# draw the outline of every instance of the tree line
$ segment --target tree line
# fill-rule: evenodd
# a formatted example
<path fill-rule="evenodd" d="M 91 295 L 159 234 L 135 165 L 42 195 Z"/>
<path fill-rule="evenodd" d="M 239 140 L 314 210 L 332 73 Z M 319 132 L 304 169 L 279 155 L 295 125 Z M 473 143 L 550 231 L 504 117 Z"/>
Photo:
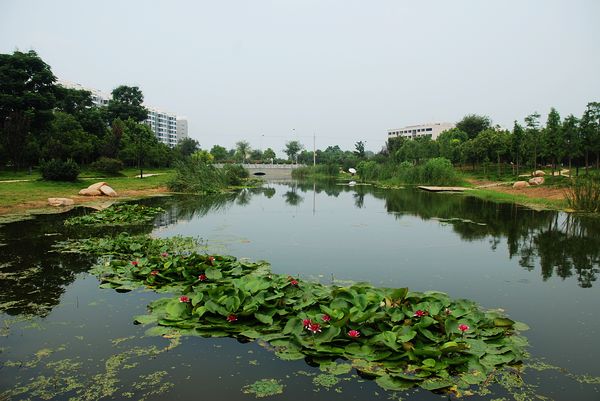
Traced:
<path fill-rule="evenodd" d="M 456 165 L 471 165 L 474 170 L 479 165 L 487 166 L 494 163 L 501 173 L 502 165 L 510 164 L 513 172 L 517 174 L 524 168 L 535 169 L 541 166 L 550 166 L 553 171 L 560 170 L 561 165 L 572 169 L 574 165 L 578 173 L 579 167 L 584 166 L 586 173 L 594 156 L 596 169 L 600 168 L 600 102 L 589 102 L 579 119 L 572 114 L 563 119 L 554 107 L 549 111 L 545 125 L 541 123 L 541 115 L 536 112 L 525 117 L 523 122 L 515 121 L 512 130 L 503 129 L 498 126 L 493 126 L 490 117 L 471 114 L 466 116 L 456 124 L 455 128 L 442 132 L 435 140 L 425 137 L 410 139 L 402 137 L 389 138 L 382 155 L 397 162 L 409 161 L 418 164 L 423 160 L 437 157 L 444 157 Z"/>

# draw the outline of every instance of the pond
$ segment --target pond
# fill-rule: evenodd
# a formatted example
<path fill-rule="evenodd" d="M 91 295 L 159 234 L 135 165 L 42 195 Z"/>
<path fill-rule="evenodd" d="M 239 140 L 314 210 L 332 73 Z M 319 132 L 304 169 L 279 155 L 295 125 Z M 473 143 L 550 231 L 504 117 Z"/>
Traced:
<path fill-rule="evenodd" d="M 538 211 L 507 203 L 494 203 L 463 195 L 427 193 L 412 189 L 380 189 L 370 186 L 349 186 L 344 183 L 268 182 L 262 187 L 225 195 L 196 197 L 177 196 L 148 199 L 143 203 L 164 208 L 166 212 L 138 230 L 161 238 L 179 235 L 199 237 L 210 252 L 231 254 L 241 258 L 270 261 L 273 272 L 329 284 L 362 281 L 385 287 L 407 287 L 416 291 L 440 290 L 455 298 L 473 299 L 485 308 L 502 308 L 512 319 L 527 323 L 530 358 L 522 375 L 525 385 L 507 380 L 467 399 L 536 399 L 537 395 L 559 400 L 600 400 L 600 347 L 596 346 L 600 328 L 597 276 L 600 272 L 600 219 L 549 211 Z M 0 303 L 2 323 L 0 329 L 0 399 L 111 400 L 208 399 L 247 400 L 255 398 L 253 383 L 263 379 L 276 379 L 262 390 L 282 393 L 271 397 L 284 400 L 318 399 L 405 399 L 430 400 L 448 396 L 422 390 L 387 392 L 374 382 L 352 372 L 336 376 L 301 361 L 280 361 L 264 342 L 245 343 L 229 338 L 167 338 L 144 336 L 147 327 L 133 324 L 133 316 L 144 314 L 148 303 L 165 295 L 140 290 L 124 293 L 98 288 L 98 279 L 87 272 L 96 260 L 81 255 L 52 252 L 54 243 L 68 238 L 103 234 L 102 230 L 78 231 L 64 227 L 63 219 L 83 212 L 77 209 L 63 215 L 41 215 L 29 220 L 0 226 Z M 108 235 L 119 231 L 108 228 Z"/>

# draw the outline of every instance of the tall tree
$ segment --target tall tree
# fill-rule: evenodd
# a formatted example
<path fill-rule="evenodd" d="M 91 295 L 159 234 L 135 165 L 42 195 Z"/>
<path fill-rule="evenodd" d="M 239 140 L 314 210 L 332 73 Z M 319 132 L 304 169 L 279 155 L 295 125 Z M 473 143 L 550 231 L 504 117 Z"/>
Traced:
<path fill-rule="evenodd" d="M 492 127 L 492 123 L 491 119 L 487 116 L 483 116 L 475 114 L 470 114 L 463 117 L 463 119 L 456 123 L 456 128 L 466 133 L 469 139 L 473 139 L 481 132 Z"/>
<path fill-rule="evenodd" d="M 540 146 L 539 141 L 540 143 L 540 113 L 535 112 L 525 117 L 526 134 L 528 142 L 530 143 L 533 150 L 533 169 L 536 170 L 537 166 L 538 151 Z"/>
<path fill-rule="evenodd" d="M 562 125 L 560 116 L 555 108 L 551 108 L 543 134 L 544 153 L 552 162 L 553 176 L 557 166 L 560 161 L 564 153 L 564 139 L 562 131 Z M 560 167 L 559 169 L 559 175 L 560 173 Z"/>
<path fill-rule="evenodd" d="M 228 158 L 228 154 L 227 149 L 219 145 L 215 145 L 210 149 L 210 154 L 213 155 L 215 161 L 219 162 L 220 161 L 224 161 Z"/>
<path fill-rule="evenodd" d="M 274 162 L 273 161 L 276 157 L 276 155 L 273 149 L 269 148 L 267 148 L 263 153 L 263 160 L 270 162 Z"/>
<path fill-rule="evenodd" d="M 365 155 L 365 142 L 361 141 L 359 141 L 355 143 L 355 149 L 354 154 L 360 159 L 364 159 Z"/>
<path fill-rule="evenodd" d="M 461 159 L 461 151 L 460 153 L 461 144 L 465 142 L 468 138 L 466 133 L 456 128 L 452 128 L 452 129 L 444 131 L 439 135 L 436 141 L 439 145 L 439 150 L 440 156 L 445 158 L 449 160 L 453 163 L 459 163 Z"/>
<path fill-rule="evenodd" d="M 47 128 L 53 117 L 52 111 L 56 104 L 54 83 L 56 79 L 49 66 L 33 50 L 26 53 L 16 51 L 12 54 L 0 54 L 0 143 L 7 155 L 7 159 L 16 167 L 22 166 L 26 161 L 27 149 L 34 145 L 40 133 Z"/>
<path fill-rule="evenodd" d="M 511 139 L 511 153 L 513 157 L 513 160 L 516 166 L 516 174 L 519 175 L 520 165 L 521 159 L 523 155 L 525 135 L 523 128 L 517 121 L 514 121 L 514 124 Z"/>
<path fill-rule="evenodd" d="M 236 143 L 236 150 L 235 152 L 238 157 L 240 157 L 242 163 L 245 163 L 249 155 L 250 155 L 251 149 L 249 142 L 245 141 L 239 141 L 237 142 Z"/>
<path fill-rule="evenodd" d="M 284 151 L 292 163 L 294 161 L 297 154 L 304 148 L 302 144 L 295 140 L 293 140 L 286 143 L 286 147 Z M 296 162 L 297 164 L 297 160 L 296 158 Z"/>
<path fill-rule="evenodd" d="M 570 115 L 565 118 L 563 122 L 562 129 L 564 140 L 564 152 L 568 160 L 569 171 L 569 175 L 572 176 L 572 159 L 577 157 L 581 155 L 581 139 L 579 127 L 579 120 L 572 115 Z"/>
<path fill-rule="evenodd" d="M 143 178 L 143 168 L 147 160 L 147 156 L 151 153 L 153 147 L 155 147 L 159 144 L 158 140 L 150 128 L 150 127 L 145 124 L 141 124 L 130 118 L 124 122 L 124 126 L 123 135 L 121 143 L 122 148 L 119 154 L 121 159 L 130 162 L 134 162 L 140 171 L 140 178 Z"/>
<path fill-rule="evenodd" d="M 185 158 L 190 156 L 200 149 L 200 145 L 197 140 L 187 137 L 180 140 L 177 144 L 175 148 L 176 152 L 182 157 Z"/>
<path fill-rule="evenodd" d="M 589 152 L 596 153 L 596 168 L 600 168 L 600 102 L 589 102 L 587 105 L 580 123 L 585 159 L 586 174 L 588 173 L 589 157 Z"/>
<path fill-rule="evenodd" d="M 112 123 L 117 117 L 124 121 L 128 120 L 129 118 L 138 123 L 146 120 L 148 116 L 148 110 L 142 105 L 144 97 L 138 86 L 128 86 L 122 85 L 112 90 L 112 99 L 109 100 L 107 107 L 107 111 L 109 123 Z"/>

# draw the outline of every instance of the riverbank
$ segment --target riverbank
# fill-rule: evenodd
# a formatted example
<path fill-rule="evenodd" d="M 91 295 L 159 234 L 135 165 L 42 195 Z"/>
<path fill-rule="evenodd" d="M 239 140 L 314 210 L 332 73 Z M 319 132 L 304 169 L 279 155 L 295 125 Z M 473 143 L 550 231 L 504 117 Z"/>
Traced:
<path fill-rule="evenodd" d="M 64 211 L 64 208 L 49 206 L 47 199 L 51 197 L 62 197 L 72 199 L 75 205 L 86 204 L 99 207 L 118 201 L 168 194 L 167 182 L 174 176 L 174 171 L 169 169 L 161 169 L 157 170 L 149 170 L 144 173 L 144 178 L 140 179 L 135 170 L 125 170 L 122 176 L 110 177 L 104 177 L 93 174 L 84 175 L 75 182 L 55 182 L 43 181 L 35 172 L 31 175 L 22 173 L 10 174 L 3 172 L 0 177 L 0 216 L 34 213 L 47 213 Z M 93 183 L 101 181 L 107 182 L 117 193 L 118 197 L 90 196 L 78 196 L 79 191 Z"/>

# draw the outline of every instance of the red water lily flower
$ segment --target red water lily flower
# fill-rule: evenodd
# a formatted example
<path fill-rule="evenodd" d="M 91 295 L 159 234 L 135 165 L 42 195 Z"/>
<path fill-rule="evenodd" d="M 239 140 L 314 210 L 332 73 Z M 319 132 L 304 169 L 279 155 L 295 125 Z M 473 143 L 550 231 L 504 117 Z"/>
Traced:
<path fill-rule="evenodd" d="M 201 281 L 205 281 L 207 280 L 207 276 L 204 274 L 200 274 L 198 277 L 199 280 Z"/>
<path fill-rule="evenodd" d="M 422 310 L 418 310 L 414 313 L 414 317 L 420 317 L 418 318 L 425 316 L 426 316 L 427 312 L 426 312 Z"/>
<path fill-rule="evenodd" d="M 315 334 L 322 331 L 321 329 L 321 325 L 318 323 L 310 323 L 307 328 L 310 331 L 314 334 Z"/>
<path fill-rule="evenodd" d="M 185 296 L 180 296 L 179 298 L 179 302 L 184 303 L 190 302 L 190 301 L 189 297 Z"/>
<path fill-rule="evenodd" d="M 348 336 L 352 338 L 356 338 L 360 337 L 360 332 L 357 330 L 351 330 L 347 332 Z"/>
<path fill-rule="evenodd" d="M 329 315 L 325 314 L 322 316 L 322 320 L 325 322 L 329 322 L 331 319 L 331 317 Z"/>
<path fill-rule="evenodd" d="M 445 310 L 445 314 L 448 315 L 452 314 L 452 313 L 451 309 L 447 308 Z"/>
<path fill-rule="evenodd" d="M 158 270 L 154 270 L 150 272 L 150 275 L 155 276 L 159 274 L 159 271 Z"/>
<path fill-rule="evenodd" d="M 464 324 L 460 324 L 458 327 L 459 330 L 463 333 L 469 330 L 471 328 L 468 325 Z"/>
<path fill-rule="evenodd" d="M 309 319 L 303 319 L 303 324 L 304 328 L 308 328 L 311 323 L 312 325 L 312 321 Z"/>
<path fill-rule="evenodd" d="M 290 281 L 290 283 L 291 285 L 296 286 L 297 286 L 299 282 L 297 280 L 293 279 Z"/>
<path fill-rule="evenodd" d="M 209 256 L 208 259 L 209 264 L 212 266 L 215 259 L 214 256 Z"/>
<path fill-rule="evenodd" d="M 136 266 L 140 263 L 136 260 L 133 261 L 131 261 L 131 265 Z"/>
<path fill-rule="evenodd" d="M 229 315 L 226 319 L 228 322 L 232 323 L 236 321 L 237 321 L 237 316 L 234 314 Z"/>
<path fill-rule="evenodd" d="M 166 257 L 170 255 L 166 252 L 165 252 L 161 253 L 162 258 L 163 257 Z"/>

